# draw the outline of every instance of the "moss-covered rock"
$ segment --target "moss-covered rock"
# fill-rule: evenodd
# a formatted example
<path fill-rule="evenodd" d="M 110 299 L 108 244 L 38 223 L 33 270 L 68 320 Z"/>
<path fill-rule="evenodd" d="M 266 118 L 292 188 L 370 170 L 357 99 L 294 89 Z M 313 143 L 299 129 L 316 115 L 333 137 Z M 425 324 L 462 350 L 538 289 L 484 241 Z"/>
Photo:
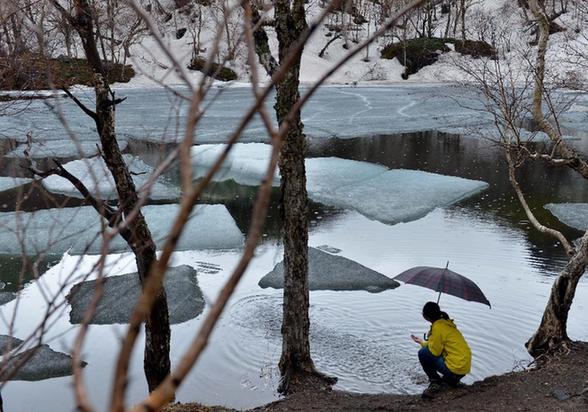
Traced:
<path fill-rule="evenodd" d="M 236 72 L 229 68 L 220 65 L 216 63 L 211 63 L 207 69 L 207 62 L 205 58 L 199 57 L 195 57 L 191 62 L 187 69 L 201 71 L 206 75 L 215 79 L 223 81 L 229 81 L 236 80 L 238 77 Z"/>
<path fill-rule="evenodd" d="M 475 58 L 484 57 L 495 58 L 497 57 L 497 53 L 495 48 L 489 44 L 483 41 L 469 40 L 465 40 L 449 39 L 451 43 L 455 45 L 455 51 L 465 55 L 469 55 Z"/>
<path fill-rule="evenodd" d="M 93 86 L 93 73 L 85 59 L 63 58 L 48 58 L 33 54 L 29 54 L 13 58 L 0 58 L 0 90 L 46 90 L 67 87 L 78 84 Z M 107 76 L 109 83 L 120 82 L 127 82 L 136 74 L 130 65 L 123 66 L 117 63 L 106 62 Z"/>
<path fill-rule="evenodd" d="M 405 65 L 405 71 L 402 76 L 405 80 L 410 75 L 418 72 L 421 68 L 435 63 L 438 59 L 440 54 L 450 51 L 448 44 L 453 44 L 456 52 L 474 57 L 474 58 L 485 57 L 496 58 L 496 50 L 489 44 L 482 41 L 466 40 L 464 41 L 451 38 L 420 38 L 410 39 L 404 42 L 393 43 L 385 46 L 381 53 L 381 57 L 387 59 L 392 59 L 397 58 L 401 64 Z"/>
<path fill-rule="evenodd" d="M 405 72 L 402 76 L 405 80 L 411 74 L 418 72 L 422 68 L 436 62 L 441 53 L 449 51 L 445 39 L 435 38 L 418 38 L 408 40 L 405 42 L 393 43 L 386 46 L 381 53 L 381 57 L 387 59 L 392 59 L 397 58 L 401 64 L 405 65 Z"/>

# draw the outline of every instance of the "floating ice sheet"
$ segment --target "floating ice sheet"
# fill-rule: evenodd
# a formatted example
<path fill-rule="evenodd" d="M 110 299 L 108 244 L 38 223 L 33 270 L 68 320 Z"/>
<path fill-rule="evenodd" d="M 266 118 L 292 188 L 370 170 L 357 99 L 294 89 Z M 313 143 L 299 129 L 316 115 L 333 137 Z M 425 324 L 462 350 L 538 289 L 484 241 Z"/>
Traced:
<path fill-rule="evenodd" d="M 383 275 L 356 262 L 341 256 L 336 256 L 311 247 L 309 247 L 309 286 L 310 290 L 364 290 L 371 292 L 378 292 L 398 287 L 399 283 L 394 280 Z M 266 275 L 259 281 L 259 285 L 263 288 L 271 287 L 274 288 L 283 288 L 283 261 L 275 266 L 273 270 Z"/>
<path fill-rule="evenodd" d="M 32 179 L 24 178 L 18 178 L 12 177 L 0 176 L 0 192 L 12 189 L 29 183 L 33 180 Z"/>
<path fill-rule="evenodd" d="M 396 86 L 374 87 L 324 87 L 317 91 L 302 110 L 305 134 L 315 138 L 333 137 L 351 138 L 379 134 L 393 134 L 436 129 L 440 127 L 469 127 L 493 121 L 491 114 L 485 109 L 485 100 L 481 93 L 473 88 L 447 85 L 405 84 Z M 128 99 L 117 107 L 117 131 L 119 136 L 128 136 L 139 140 L 176 142 L 183 136 L 188 111 L 185 102 L 162 87 L 119 90 L 120 95 Z M 231 132 L 237 127 L 245 112 L 254 102 L 254 97 L 248 88 L 237 88 L 214 89 L 206 98 L 207 110 L 198 125 L 197 139 L 201 143 L 224 143 Z M 50 140 L 64 140 L 64 129 L 59 119 L 45 102 L 34 100 L 25 102 L 11 102 L 11 106 L 16 105 L 14 115 L 0 117 L 0 127 L 6 136 L 23 139 L 30 130 L 35 139 Z M 97 135 L 94 122 L 69 99 L 54 99 L 50 102 L 62 112 L 71 131 L 83 141 L 96 141 Z M 570 109 L 561 115 L 562 127 L 586 131 L 585 113 L 586 101 L 579 96 Z M 269 142 L 269 137 L 260 119 L 257 115 L 241 137 L 242 141 Z M 92 91 L 79 90 L 74 92 L 83 102 L 91 106 L 93 102 Z M 270 116 L 274 117 L 273 101 L 272 97 L 266 101 Z M 189 95 L 189 90 L 181 88 L 177 92 Z"/>
<path fill-rule="evenodd" d="M 51 140 L 47 141 L 36 141 L 32 143 L 29 153 L 29 157 L 33 159 L 42 159 L 46 158 L 51 159 L 55 158 L 62 159 L 80 158 L 91 157 L 99 154 L 98 144 L 98 140 L 90 141 L 82 141 L 74 142 L 70 140 Z M 23 159 L 25 158 L 24 151 L 27 147 L 23 144 L 18 147 L 7 154 L 6 157 Z M 119 146 L 122 151 L 126 150 L 127 146 L 126 140 L 120 139 Z"/>
<path fill-rule="evenodd" d="M 233 180 L 240 184 L 254 186 L 259 185 L 264 177 L 269 160 L 271 156 L 271 145 L 260 143 L 240 143 L 234 145 L 222 167 L 215 176 L 215 180 L 219 181 L 228 180 Z M 221 154 L 226 149 L 226 145 L 205 144 L 192 147 L 192 158 L 195 173 L 195 177 L 203 177 Z M 279 178 L 277 169 L 273 184 L 279 186 Z"/>
<path fill-rule="evenodd" d="M 201 314 L 205 306 L 203 295 L 198 283 L 195 270 L 188 266 L 171 267 L 166 275 L 164 284 L 167 296 L 170 323 L 175 324 L 187 321 L 196 317 Z M 131 273 L 120 276 L 109 277 L 105 279 L 103 296 L 98 305 L 94 316 L 90 324 L 112 324 L 117 323 L 122 324 L 127 323 L 138 299 L 141 288 L 138 273 Z M 71 324 L 79 324 L 83 319 L 87 310 L 91 303 L 96 289 L 96 280 L 91 280 L 73 286 L 67 297 L 71 306 L 70 319 Z"/>
<path fill-rule="evenodd" d="M 117 194 L 112 176 L 101 156 L 93 158 L 76 160 L 65 164 L 64 168 L 83 182 L 85 186 L 89 189 L 91 193 L 102 199 L 113 199 L 117 198 Z M 153 172 L 153 168 L 146 164 L 142 160 L 130 155 L 123 155 L 124 160 L 128 165 L 131 172 L 136 174 L 132 177 L 138 190 L 147 184 Z M 75 187 L 67 180 L 57 175 L 52 175 L 42 180 L 43 186 L 51 192 L 79 198 L 84 198 Z M 149 198 L 157 200 L 174 200 L 180 197 L 180 193 L 179 188 L 167 184 L 162 177 L 159 177 L 156 182 L 152 185 Z"/>
<path fill-rule="evenodd" d="M 557 204 L 551 203 L 543 206 L 548 210 L 558 219 L 565 224 L 569 226 L 583 231 L 588 230 L 588 203 L 561 203 Z"/>
<path fill-rule="evenodd" d="M 9 354 L 7 360 L 1 363 L 0 376 L 0 381 L 10 380 L 31 381 L 37 381 L 57 377 L 72 375 L 72 358 L 64 353 L 54 351 L 48 345 L 41 345 L 40 347 L 23 351 L 23 352 Z M 0 335 L 0 350 L 2 354 L 9 352 L 23 342 L 21 340 L 10 336 Z"/>
<path fill-rule="evenodd" d="M 412 221 L 424 216 L 436 208 L 450 205 L 478 193 L 487 188 L 488 184 L 484 182 L 414 170 L 395 169 L 372 175 L 367 174 L 360 168 L 366 168 L 366 163 L 332 158 L 307 159 L 309 197 L 315 201 L 328 205 L 356 211 L 369 218 L 389 224 Z M 338 166 L 348 172 L 338 175 L 332 173 Z"/>
<path fill-rule="evenodd" d="M 489 186 L 485 182 L 413 170 L 393 169 L 370 163 L 330 157 L 332 158 L 311 158 L 306 160 L 307 188 L 309 196 L 312 200 L 331 206 L 354 210 L 372 219 L 391 224 L 418 219 L 438 207 L 446 206 L 478 193 Z M 215 178 L 219 181 L 231 179 L 243 185 L 254 185 L 260 183 L 269 160 L 271 146 L 257 143 L 236 144 L 222 170 Z M 225 145 L 202 145 L 193 148 L 193 155 L 197 165 L 197 174 L 202 175 L 202 170 L 211 166 Z M 273 184 L 278 184 L 279 180 L 277 176 Z"/>
<path fill-rule="evenodd" d="M 18 255 L 24 251 L 29 255 L 35 255 L 41 252 L 61 254 L 67 251 L 72 254 L 99 254 L 101 248 L 100 227 L 100 220 L 95 210 L 90 206 L 86 207 L 41 210 L 30 213 L 16 212 L 0 213 L 0 253 Z M 229 249 L 241 247 L 244 237 L 224 205 L 197 205 L 175 250 L 222 249 Z M 175 204 L 146 206 L 142 209 L 153 236 L 158 246 L 162 246 L 168 232 L 178 211 L 179 206 Z M 128 251 L 128 246 L 121 237 L 117 236 L 112 240 L 109 251 L 113 253 Z"/>

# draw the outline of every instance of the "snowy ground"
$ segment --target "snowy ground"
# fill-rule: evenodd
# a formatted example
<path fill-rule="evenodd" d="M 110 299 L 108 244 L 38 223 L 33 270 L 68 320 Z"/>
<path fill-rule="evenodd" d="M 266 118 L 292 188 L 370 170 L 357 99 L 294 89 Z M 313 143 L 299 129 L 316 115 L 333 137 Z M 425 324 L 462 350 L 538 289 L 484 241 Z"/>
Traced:
<path fill-rule="evenodd" d="M 475 60 L 453 52 L 443 54 L 438 63 L 424 68 L 406 81 L 401 78 L 404 68 L 397 60 L 380 59 L 380 52 L 383 47 L 396 39 L 388 34 L 371 45 L 369 51 L 360 52 L 327 80 L 327 84 L 429 84 L 467 81 L 471 78 L 460 68 L 475 65 Z M 530 52 L 531 62 L 535 48 L 529 46 L 531 36 L 518 6 L 510 0 L 486 0 L 475 3 L 468 11 L 468 38 L 473 40 L 499 38 L 499 47 L 502 60 L 509 63 L 516 73 L 528 70 L 527 58 Z M 333 65 L 345 57 L 357 44 L 354 39 L 361 41 L 368 36 L 368 25 L 356 26 L 357 30 L 350 35 L 352 39 L 348 41 L 349 49 L 344 49 L 345 42 L 342 37 L 332 43 L 323 57 L 318 56 L 333 34 L 325 23 L 333 21 L 328 19 L 309 40 L 305 47 L 302 59 L 300 79 L 303 84 L 313 84 Z M 585 23 L 577 18 L 571 12 L 560 17 L 557 22 L 570 29 L 565 32 L 551 35 L 547 69 L 549 74 L 548 79 L 576 78 L 588 82 L 587 72 L 578 68 L 570 54 L 572 48 L 585 53 L 588 48 L 588 40 L 583 33 L 575 33 L 576 27 L 584 27 Z M 172 63 L 153 38 L 147 37 L 134 47 L 132 60 L 135 70 L 140 74 L 124 87 L 144 87 L 159 83 L 170 85 L 183 84 L 179 75 L 170 69 Z M 164 35 L 163 41 L 183 67 L 188 66 L 192 53 L 192 38 L 188 33 L 180 39 L 175 38 L 177 28 L 190 27 L 181 13 L 175 11 L 173 24 L 160 24 L 159 28 Z M 236 71 L 239 77 L 235 84 L 250 81 L 245 46 L 241 45 L 237 50 L 235 58 L 226 65 Z M 218 19 L 210 9 L 202 8 L 206 20 L 201 35 L 201 49 L 211 51 L 216 26 L 213 22 Z M 319 17 L 323 10 L 319 1 L 310 1 L 307 6 L 307 19 L 310 24 Z M 267 27 L 272 53 L 277 57 L 277 40 L 273 28 Z M 439 15 L 436 36 L 441 36 L 444 29 L 446 16 Z M 194 83 L 200 79 L 200 73 L 186 70 L 187 77 Z M 232 25 L 240 26 L 241 18 L 237 11 Z M 268 79 L 260 65 L 258 69 L 262 81 Z M 227 46 L 221 41 L 221 56 Z M 375 28 L 370 25 L 370 34 Z"/>

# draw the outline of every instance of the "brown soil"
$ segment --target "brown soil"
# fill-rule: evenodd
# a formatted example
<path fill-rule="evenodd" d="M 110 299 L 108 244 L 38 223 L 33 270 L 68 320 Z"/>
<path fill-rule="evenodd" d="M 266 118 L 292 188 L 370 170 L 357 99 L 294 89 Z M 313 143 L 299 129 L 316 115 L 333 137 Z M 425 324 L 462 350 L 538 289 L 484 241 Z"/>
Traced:
<path fill-rule="evenodd" d="M 463 388 L 447 390 L 439 394 L 432 400 L 425 400 L 417 395 L 358 394 L 345 392 L 307 389 L 289 396 L 282 400 L 254 409 L 258 411 L 397 411 L 403 410 L 440 411 L 588 411 L 588 342 L 575 342 L 567 345 L 548 358 L 539 359 L 535 368 L 519 372 L 514 372 L 503 375 L 490 377 Z M 164 412 L 191 412 L 228 411 L 228 409 L 217 407 L 206 407 L 194 404 L 177 404 L 167 408 Z"/>

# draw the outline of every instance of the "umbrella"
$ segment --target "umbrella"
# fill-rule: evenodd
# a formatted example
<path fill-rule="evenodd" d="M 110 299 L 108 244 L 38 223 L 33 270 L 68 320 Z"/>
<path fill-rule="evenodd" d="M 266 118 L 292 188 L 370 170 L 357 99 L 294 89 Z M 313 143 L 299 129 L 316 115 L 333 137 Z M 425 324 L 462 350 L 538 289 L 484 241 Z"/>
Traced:
<path fill-rule="evenodd" d="M 459 274 L 448 269 L 448 265 L 444 268 L 421 266 L 412 268 L 405 271 L 393 278 L 408 284 L 412 284 L 428 288 L 439 292 L 438 303 L 442 292 L 446 293 L 468 301 L 472 301 L 482 303 L 491 307 L 490 303 L 481 290 L 473 281 Z"/>

